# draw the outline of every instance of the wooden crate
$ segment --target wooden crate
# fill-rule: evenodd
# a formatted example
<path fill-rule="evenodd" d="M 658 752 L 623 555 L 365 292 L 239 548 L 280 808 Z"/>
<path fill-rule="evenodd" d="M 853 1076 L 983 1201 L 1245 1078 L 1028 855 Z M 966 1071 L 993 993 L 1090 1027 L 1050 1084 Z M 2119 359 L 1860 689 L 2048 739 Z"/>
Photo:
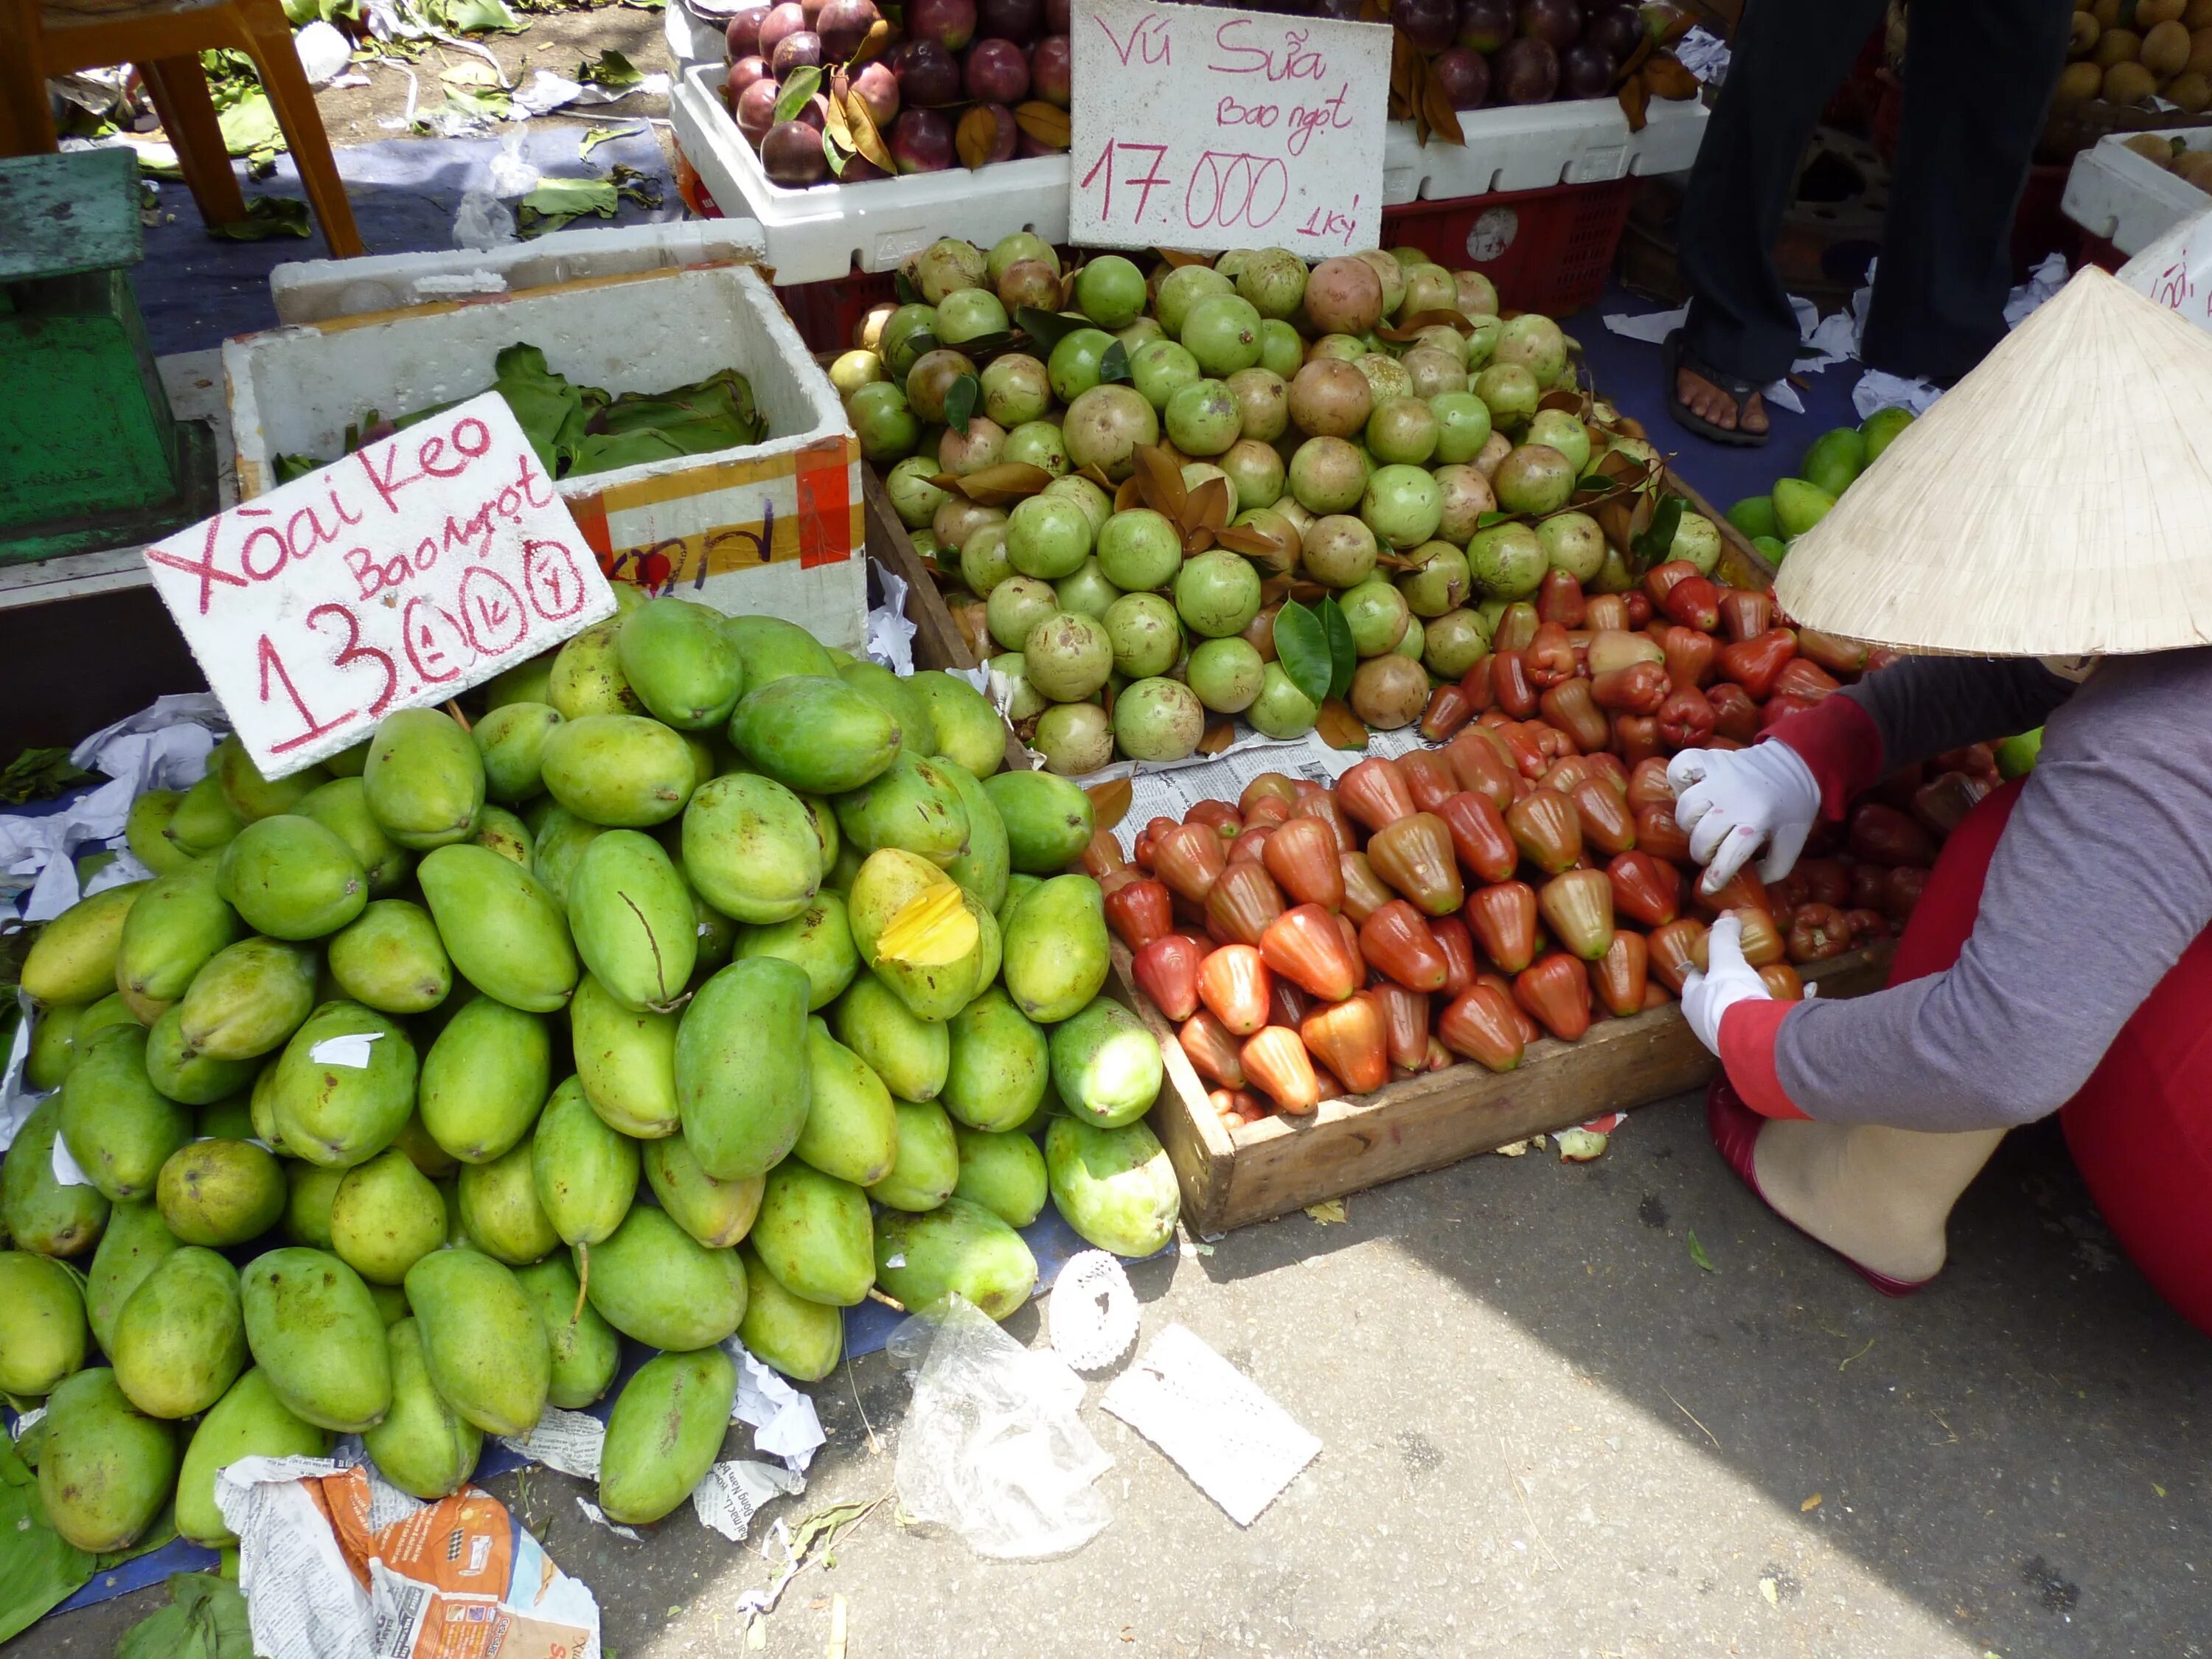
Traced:
<path fill-rule="evenodd" d="M 1494 1074 L 1471 1061 L 1388 1085 L 1371 1095 L 1325 1102 L 1310 1117 L 1273 1116 L 1230 1130 L 1223 1125 L 1164 1015 L 1133 986 L 1128 953 L 1116 943 L 1114 959 L 1121 994 L 1161 1041 L 1169 1079 L 1147 1120 L 1166 1148 L 1178 1176 L 1184 1219 L 1195 1235 L 1218 1233 L 1459 1160 L 1536 1134 L 1573 1127 L 1613 1110 L 1626 1110 L 1701 1087 L 1719 1067 L 1690 1030 L 1677 1003 L 1625 1019 L 1600 1020 L 1578 1043 L 1540 1040 L 1513 1072 Z M 1886 942 L 1802 970 L 1825 996 L 1860 994 L 1881 986 L 1893 945 Z"/>
<path fill-rule="evenodd" d="M 1691 508 L 1716 524 L 1723 544 L 1721 556 L 1713 574 L 1716 579 L 1733 586 L 1759 590 L 1771 589 L 1777 571 L 1739 529 L 1670 466 L 1664 471 L 1665 488 L 1684 498 Z"/>

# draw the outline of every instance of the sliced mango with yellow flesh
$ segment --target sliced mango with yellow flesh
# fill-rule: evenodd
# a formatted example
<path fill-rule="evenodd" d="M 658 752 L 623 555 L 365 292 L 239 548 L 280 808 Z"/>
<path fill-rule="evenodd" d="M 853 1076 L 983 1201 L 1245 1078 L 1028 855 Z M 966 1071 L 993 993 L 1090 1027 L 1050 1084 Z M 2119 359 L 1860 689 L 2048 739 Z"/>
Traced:
<path fill-rule="evenodd" d="M 876 944 L 878 957 L 922 967 L 943 966 L 961 960 L 976 949 L 980 927 L 964 902 L 963 890 L 949 878 L 901 907 Z"/>

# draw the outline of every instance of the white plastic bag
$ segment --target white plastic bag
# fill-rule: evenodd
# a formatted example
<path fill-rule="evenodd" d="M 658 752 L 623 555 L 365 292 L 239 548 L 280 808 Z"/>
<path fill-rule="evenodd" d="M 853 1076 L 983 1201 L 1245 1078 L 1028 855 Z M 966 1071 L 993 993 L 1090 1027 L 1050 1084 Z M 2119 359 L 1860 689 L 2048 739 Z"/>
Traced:
<path fill-rule="evenodd" d="M 913 1401 L 902 1434 L 896 1473 L 900 1504 L 915 1520 L 951 1526 L 980 1555 L 1000 1559 L 1033 1559 L 1066 1554 L 1089 1542 L 1111 1519 L 1109 1504 L 1093 1484 L 1113 1463 L 1078 1417 L 1085 1384 L 1055 1354 L 1025 1349 L 973 1305 L 955 1295 L 940 1316 L 909 1318 L 895 1331 L 889 1346 L 895 1364 L 916 1371 Z"/>

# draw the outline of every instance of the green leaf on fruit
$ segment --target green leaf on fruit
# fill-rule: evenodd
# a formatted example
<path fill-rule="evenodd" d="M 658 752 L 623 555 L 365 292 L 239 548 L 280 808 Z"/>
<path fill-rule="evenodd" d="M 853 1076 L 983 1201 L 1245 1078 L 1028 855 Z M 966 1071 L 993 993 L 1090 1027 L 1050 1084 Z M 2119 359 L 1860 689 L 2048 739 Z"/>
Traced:
<path fill-rule="evenodd" d="M 946 425 L 963 436 L 966 435 L 969 422 L 981 394 L 980 380 L 974 374 L 963 374 L 955 380 L 948 389 L 945 398 Z"/>
<path fill-rule="evenodd" d="M 818 67 L 804 66 L 793 71 L 785 82 L 775 107 L 775 119 L 779 123 L 795 120 L 820 88 L 822 74 Z"/>
<path fill-rule="evenodd" d="M 1668 559 L 1686 507 L 1682 497 L 1669 495 L 1658 501 L 1649 527 L 1633 539 L 1631 552 L 1632 567 L 1639 573 Z"/>
<path fill-rule="evenodd" d="M 1122 343 L 1117 338 L 1102 355 L 1099 371 L 1100 382 L 1128 382 L 1132 378 L 1127 350 Z"/>
<path fill-rule="evenodd" d="M 1515 518 L 1515 514 L 1503 510 L 1492 509 L 1478 514 L 1477 529 L 1487 528 L 1498 524 L 1510 521 Z"/>
<path fill-rule="evenodd" d="M 1335 676 L 1328 627 L 1318 612 L 1296 600 L 1285 600 L 1278 611 L 1273 627 L 1273 639 L 1279 663 L 1296 689 L 1317 708 L 1328 699 Z"/>
<path fill-rule="evenodd" d="M 921 302 L 921 295 L 903 269 L 894 270 L 894 290 L 897 303 L 902 306 Z"/>
<path fill-rule="evenodd" d="M 1059 343 L 1069 334 L 1090 325 L 1085 319 L 1069 316 L 1036 307 L 1024 306 L 1017 308 L 1014 319 L 1036 349 L 1035 354 L 1041 358 L 1048 357 Z"/>
<path fill-rule="evenodd" d="M 1334 595 L 1322 597 L 1316 607 L 1323 628 L 1330 657 L 1330 677 L 1328 696 L 1340 698 L 1346 694 L 1358 659 L 1350 625 Z"/>

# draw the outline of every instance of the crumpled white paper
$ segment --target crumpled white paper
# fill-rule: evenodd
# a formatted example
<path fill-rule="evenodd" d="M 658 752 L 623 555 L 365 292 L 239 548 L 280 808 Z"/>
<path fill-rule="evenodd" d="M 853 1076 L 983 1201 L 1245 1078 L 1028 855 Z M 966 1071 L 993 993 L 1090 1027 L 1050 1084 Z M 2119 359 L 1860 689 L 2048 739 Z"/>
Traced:
<path fill-rule="evenodd" d="M 599 1507 L 579 1495 L 574 1501 L 586 1519 L 629 1541 L 642 1541 L 641 1534 L 629 1527 L 610 1521 Z"/>
<path fill-rule="evenodd" d="M 1908 408 L 1916 416 L 1925 412 L 1942 395 L 1941 389 L 1928 380 L 1898 376 L 1884 371 L 1869 369 L 1853 388 L 1853 406 L 1863 421 L 1883 408 L 1899 407 Z"/>
<path fill-rule="evenodd" d="M 569 105 L 594 106 L 615 103 L 635 94 L 666 96 L 672 77 L 665 72 L 647 72 L 638 83 L 615 90 L 592 82 L 580 82 L 541 67 L 536 70 L 529 85 L 518 88 L 513 95 L 511 120 L 525 120 Z"/>
<path fill-rule="evenodd" d="M 27 1089 L 23 1079 L 33 1036 L 33 1005 L 30 999 L 18 989 L 17 997 L 21 1015 L 11 1037 L 4 1067 L 0 1069 L 0 1153 L 6 1152 L 23 1123 L 47 1093 Z"/>
<path fill-rule="evenodd" d="M 318 18 L 299 28 L 294 35 L 295 48 L 310 86 L 327 86 L 345 71 L 350 60 L 352 47 L 346 37 L 331 23 Z"/>
<path fill-rule="evenodd" d="M 2070 276 L 2065 255 L 2053 251 L 2030 274 L 2029 281 L 2011 289 L 2003 313 L 2008 329 L 2016 327 L 2045 302 L 2063 288 Z"/>
<path fill-rule="evenodd" d="M 531 1431 L 525 1437 L 497 1437 L 502 1444 L 532 1461 L 579 1479 L 599 1479 L 606 1425 L 587 1413 L 548 1406 Z"/>
<path fill-rule="evenodd" d="M 313 1044 L 309 1050 L 309 1060 L 315 1064 L 340 1066 L 351 1069 L 366 1069 L 372 1061 L 372 1045 L 386 1034 L 380 1031 L 342 1034 L 325 1038 Z"/>
<path fill-rule="evenodd" d="M 737 1543 L 747 1537 L 751 1521 L 765 1504 L 779 1498 L 804 1492 L 806 1484 L 804 1475 L 765 1463 L 744 1460 L 731 1460 L 713 1465 L 691 1494 L 691 1502 L 698 1522 Z"/>
<path fill-rule="evenodd" d="M 781 1459 L 791 1470 L 806 1470 L 815 1452 L 826 1440 L 811 1398 L 798 1391 L 787 1379 L 753 1357 L 733 1335 L 721 1345 L 738 1364 L 738 1385 L 731 1420 L 753 1426 L 756 1449 Z"/>
<path fill-rule="evenodd" d="M 887 568 L 878 567 L 875 574 L 884 587 L 885 602 L 866 613 L 864 656 L 903 676 L 914 673 L 912 642 L 917 630 L 903 610 L 909 584 Z"/>
<path fill-rule="evenodd" d="M 1731 63 L 1731 52 L 1725 41 L 1700 26 L 1693 26 L 1672 45 L 1674 55 L 1701 83 L 1714 84 L 1724 78 Z"/>
<path fill-rule="evenodd" d="M 1290 1417 L 1281 1407 L 1189 1329 L 1176 1323 L 1159 1334 L 1136 1362 L 1109 1387 L 1099 1403 L 1155 1443 L 1241 1526 L 1249 1526 L 1322 1449 L 1322 1443 Z"/>

